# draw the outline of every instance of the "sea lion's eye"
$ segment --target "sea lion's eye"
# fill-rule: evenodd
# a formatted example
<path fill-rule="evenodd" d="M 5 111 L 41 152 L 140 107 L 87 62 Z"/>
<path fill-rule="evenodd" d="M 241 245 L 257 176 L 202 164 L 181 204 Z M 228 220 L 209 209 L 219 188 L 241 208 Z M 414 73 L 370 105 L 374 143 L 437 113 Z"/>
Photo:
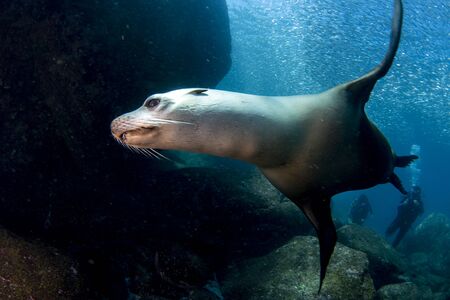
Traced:
<path fill-rule="evenodd" d="M 149 99 L 145 101 L 144 106 L 148 108 L 153 108 L 159 105 L 160 101 L 160 99 L 158 98 L 152 98 L 154 99 Z"/>

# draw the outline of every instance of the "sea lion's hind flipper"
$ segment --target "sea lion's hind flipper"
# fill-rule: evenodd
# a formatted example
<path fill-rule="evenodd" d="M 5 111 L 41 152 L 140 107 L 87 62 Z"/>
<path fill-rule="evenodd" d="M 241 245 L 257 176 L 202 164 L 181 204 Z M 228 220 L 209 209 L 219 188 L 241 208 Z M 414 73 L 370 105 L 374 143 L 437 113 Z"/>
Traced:
<path fill-rule="evenodd" d="M 364 103 L 368 101 L 371 92 L 377 81 L 378 80 L 386 75 L 392 64 L 399 45 L 401 33 L 403 14 L 403 8 L 401 0 L 395 0 L 393 18 L 392 17 L 391 35 L 389 47 L 382 62 L 372 70 L 363 76 L 344 85 L 346 91 L 350 93 L 350 99 Z"/>
<path fill-rule="evenodd" d="M 407 193 L 407 192 L 403 186 L 401 181 L 399 177 L 394 173 L 392 173 L 388 181 L 396 187 L 402 194 L 406 195 Z"/>
<path fill-rule="evenodd" d="M 320 251 L 320 280 L 318 292 L 319 294 L 326 274 L 327 268 L 337 240 L 336 230 L 331 216 L 330 197 L 319 197 L 315 198 L 311 198 L 304 200 L 298 202 L 294 201 L 300 208 L 313 225 L 318 235 Z"/>
<path fill-rule="evenodd" d="M 412 162 L 416 159 L 418 159 L 418 156 L 416 155 L 410 155 L 406 156 L 397 156 L 394 163 L 395 167 L 406 167 Z"/>

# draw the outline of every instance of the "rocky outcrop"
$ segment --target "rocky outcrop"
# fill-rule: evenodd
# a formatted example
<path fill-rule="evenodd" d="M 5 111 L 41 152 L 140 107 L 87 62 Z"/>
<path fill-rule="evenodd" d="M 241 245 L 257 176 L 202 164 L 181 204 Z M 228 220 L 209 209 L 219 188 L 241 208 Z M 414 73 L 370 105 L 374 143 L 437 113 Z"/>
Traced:
<path fill-rule="evenodd" d="M 160 196 L 154 200 L 146 211 L 140 211 L 147 216 L 147 228 L 155 234 L 162 232 L 173 240 L 184 241 L 193 244 L 202 249 L 210 249 L 218 256 L 233 258 L 266 254 L 286 242 L 295 235 L 309 233 L 313 229 L 300 210 L 292 202 L 284 200 L 276 189 L 272 187 L 265 178 L 254 169 L 248 169 L 244 172 L 226 169 L 222 170 L 203 168 L 187 168 L 162 173 L 154 179 L 151 188 L 152 192 Z"/>
<path fill-rule="evenodd" d="M 56 249 L 47 247 L 37 243 L 26 241 L 8 232 L 4 229 L 0 227 L 0 299 L 9 299 L 13 300 L 26 299 L 59 299 L 64 300 L 81 299 L 84 292 L 82 279 L 80 277 L 78 264 L 73 260 L 59 253 Z"/>
<path fill-rule="evenodd" d="M 227 265 L 233 260 L 266 254 L 281 246 L 294 236 L 311 232 L 311 226 L 297 207 L 284 199 L 255 169 L 240 170 L 196 168 L 185 168 L 163 172 L 149 180 L 147 193 L 152 195 L 151 199 L 141 203 L 132 210 L 124 211 L 124 219 L 115 220 L 106 213 L 100 215 L 93 225 L 95 230 L 78 233 L 85 235 L 85 240 L 74 240 L 68 251 L 80 264 L 80 273 L 88 284 L 93 295 L 89 299 L 126 299 L 127 295 L 134 295 L 143 299 L 155 296 L 177 299 L 189 295 L 204 295 L 203 287 L 216 271 Z M 121 194 L 115 195 L 116 199 L 129 196 Z M 127 221 L 124 226 L 119 227 L 122 221 Z"/>
<path fill-rule="evenodd" d="M 279 193 L 255 170 L 248 169 L 232 171 L 228 169 L 185 168 L 161 173 L 149 182 L 149 191 L 154 197 L 137 208 L 132 215 L 137 221 L 129 221 L 128 225 L 119 229 L 110 224 L 118 232 L 112 237 L 98 235 L 98 240 L 82 247 L 75 253 L 82 263 L 88 281 L 104 294 L 111 295 L 135 295 L 144 299 L 154 295 L 175 299 L 194 294 L 204 294 L 201 287 L 212 277 L 213 273 L 234 259 L 266 254 L 285 243 L 293 236 L 311 232 L 311 226 L 296 206 L 280 197 Z M 159 272 L 155 266 L 156 256 L 160 262 Z M 109 216 L 103 215 L 102 222 L 107 221 Z M 89 231 L 84 234 L 93 236 Z M 102 296 L 96 293 L 97 299 Z M 160 273 L 165 274 L 163 279 Z"/>
<path fill-rule="evenodd" d="M 171 211 L 161 212 L 154 204 L 159 195 L 151 190 L 152 179 L 157 178 L 161 171 L 173 167 L 173 163 L 149 159 L 124 150 L 111 137 L 109 125 L 113 118 L 140 105 L 148 94 L 189 86 L 214 87 L 227 72 L 230 66 L 230 38 L 226 0 L 148 1 L 133 0 L 95 1 L 16 0 L 0 2 L 0 122 L 2 154 L 0 158 L 0 224 L 21 235 L 46 241 L 79 257 L 90 283 L 94 282 L 104 292 L 99 298 L 126 292 L 125 275 L 115 262 L 144 236 L 151 241 L 153 232 L 147 225 L 150 217 L 142 212 L 154 211 L 169 215 Z M 156 238 L 170 235 L 161 230 Z M 161 186 L 167 187 L 166 183 L 158 181 Z"/>
<path fill-rule="evenodd" d="M 370 272 L 376 288 L 378 288 L 386 284 L 404 281 L 399 277 L 406 270 L 406 262 L 404 256 L 391 247 L 384 239 L 371 229 L 354 224 L 341 227 L 338 231 L 338 241 L 349 247 L 366 253 L 368 257 L 370 266 L 369 265 Z"/>
<path fill-rule="evenodd" d="M 445 215 L 437 213 L 432 213 L 425 218 L 411 233 L 406 236 L 399 249 L 407 256 L 409 263 L 409 275 L 418 286 L 422 289 L 425 287 L 430 288 L 434 293 L 444 295 L 450 295 L 450 276 L 448 271 L 450 268 L 450 219 Z"/>
<path fill-rule="evenodd" d="M 223 285 L 224 298 L 237 299 L 316 299 L 319 281 L 319 263 L 318 242 L 315 237 L 307 236 L 300 236 L 293 239 L 287 244 L 265 256 L 240 262 L 230 268 L 224 276 Z M 332 257 L 320 296 L 326 299 L 373 299 L 375 292 L 372 280 L 369 274 L 367 256 L 363 253 L 344 246 L 338 243 Z"/>
<path fill-rule="evenodd" d="M 422 257 L 424 259 L 415 259 L 414 261 L 420 264 L 420 261 L 426 260 L 430 271 L 438 275 L 450 278 L 448 271 L 450 268 L 450 252 L 447 250 L 450 249 L 450 220 L 445 214 L 434 213 L 429 215 L 405 238 L 400 250 L 410 256 Z"/>
<path fill-rule="evenodd" d="M 403 282 L 405 283 L 392 284 L 384 286 L 377 291 L 375 300 L 400 300 L 402 299 L 415 300 L 424 299 L 420 297 L 419 291 L 416 285 L 410 282 Z"/>
<path fill-rule="evenodd" d="M 109 1 L 87 1 L 19 0 L 0 2 L 0 121 L 2 153 L 0 160 L 0 180 L 2 184 L 0 222 L 18 232 L 53 234 L 52 229 L 66 232 L 66 237 L 76 233 L 73 228 L 86 229 L 87 223 L 96 222 L 100 211 L 107 212 L 115 218 L 120 218 L 116 205 L 125 207 L 146 190 L 146 179 L 165 165 L 130 154 L 114 142 L 109 131 L 109 124 L 114 117 L 139 106 L 148 94 L 181 87 L 194 86 L 214 87 L 223 77 L 230 67 L 230 38 L 226 0 L 149 1 L 127 0 Z"/>

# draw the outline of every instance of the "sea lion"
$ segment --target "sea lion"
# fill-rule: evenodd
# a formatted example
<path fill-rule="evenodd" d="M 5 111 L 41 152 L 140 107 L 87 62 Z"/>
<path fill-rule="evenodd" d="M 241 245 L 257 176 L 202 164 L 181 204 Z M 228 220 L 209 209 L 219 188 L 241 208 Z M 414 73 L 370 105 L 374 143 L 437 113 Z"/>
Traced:
<path fill-rule="evenodd" d="M 183 150 L 233 158 L 249 162 L 257 166 L 273 185 L 298 206 L 312 223 L 318 235 L 320 248 L 320 273 L 319 292 L 322 285 L 328 264 L 336 242 L 336 231 L 331 217 L 330 200 L 332 196 L 345 191 L 368 188 L 383 183 L 390 182 L 402 192 L 406 193 L 399 179 L 394 172 L 394 167 L 405 167 L 418 156 L 397 156 L 384 136 L 368 118 L 364 110 L 365 105 L 376 82 L 385 75 L 391 66 L 399 44 L 403 12 L 401 0 L 395 0 L 390 43 L 389 48 L 381 64 L 360 78 L 337 86 L 318 94 L 277 97 L 270 97 L 199 88 L 176 90 L 148 97 L 139 109 L 116 118 L 111 125 L 112 134 L 120 143 L 142 151 L 153 151 L 153 148 Z"/>

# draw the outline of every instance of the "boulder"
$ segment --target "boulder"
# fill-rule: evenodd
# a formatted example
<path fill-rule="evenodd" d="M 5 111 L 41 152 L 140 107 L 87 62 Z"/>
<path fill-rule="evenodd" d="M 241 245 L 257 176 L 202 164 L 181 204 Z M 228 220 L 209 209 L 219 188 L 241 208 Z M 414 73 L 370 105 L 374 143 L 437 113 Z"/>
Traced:
<path fill-rule="evenodd" d="M 241 170 L 198 168 L 185 168 L 176 170 L 162 172 L 149 180 L 148 193 L 153 195 L 133 212 L 133 217 L 143 221 L 132 226 L 123 226 L 112 238 L 99 237 L 100 240 L 79 250 L 77 254 L 89 276 L 89 281 L 105 293 L 110 292 L 113 282 L 115 288 L 114 295 L 128 292 L 144 298 L 150 295 L 156 295 L 173 299 L 179 299 L 202 286 L 219 270 L 234 260 L 267 254 L 284 244 L 294 236 L 311 232 L 312 228 L 300 210 L 292 203 L 284 199 L 255 168 Z M 155 269 L 156 252 L 159 258 L 160 271 Z M 105 214 L 100 220 L 106 223 L 110 217 Z M 160 273 L 164 273 L 167 280 L 161 278 Z"/>
<path fill-rule="evenodd" d="M 405 237 L 399 248 L 407 257 L 409 265 L 408 275 L 410 279 L 422 289 L 431 289 L 434 298 L 439 299 L 445 298 L 445 295 L 450 295 L 450 277 L 448 270 L 450 267 L 450 255 L 448 249 L 450 249 L 450 220 L 446 215 L 438 213 L 432 213 L 426 217 L 418 226 Z"/>
<path fill-rule="evenodd" d="M 433 213 L 429 215 L 406 237 L 401 245 L 400 250 L 410 257 L 411 264 L 418 270 L 425 270 L 439 276 L 446 278 L 450 278 L 448 270 L 450 269 L 450 252 L 447 250 L 450 249 L 450 220 L 446 215 L 438 213 Z"/>
<path fill-rule="evenodd" d="M 0 180 L 2 184 L 0 196 L 0 224 L 22 236 L 41 239 L 67 252 L 79 261 L 90 288 L 96 296 L 91 299 L 113 299 L 128 293 L 124 258 L 142 243 L 142 239 L 157 241 L 175 231 L 182 232 L 179 221 L 168 225 L 163 221 L 152 230 L 149 219 L 156 214 L 170 215 L 173 207 L 166 207 L 167 211 L 158 210 L 157 199 L 169 189 L 165 181 L 157 181 L 161 187 L 157 194 L 151 189 L 153 180 L 164 170 L 175 167 L 173 163 L 144 157 L 126 150 L 113 140 L 110 133 L 110 122 L 116 116 L 138 107 L 149 94 L 190 86 L 214 87 L 226 74 L 230 66 L 231 41 L 226 0 L 151 1 L 131 0 L 70 0 L 66 1 L 46 0 L 0 1 L 0 122 L 2 153 L 0 157 Z M 156 242 L 152 249 L 159 247 Z"/>
<path fill-rule="evenodd" d="M 138 107 L 149 94 L 182 87 L 195 86 L 214 87 L 229 70 L 231 45 L 226 0 L 146 1 L 135 0 L 93 1 L 16 0 L 0 2 L 0 121 L 2 153 L 0 160 L 0 179 L 2 183 L 0 223 L 15 231 L 39 238 L 44 234 L 59 241 L 70 239 L 85 239 L 86 232 L 99 233 L 100 227 L 90 226 L 99 220 L 99 212 L 104 212 L 112 217 L 119 228 L 131 220 L 122 217 L 133 209 L 134 202 L 144 201 L 142 195 L 145 190 L 148 177 L 158 173 L 166 164 L 130 153 L 117 144 L 111 137 L 109 125 L 113 117 Z"/>
<path fill-rule="evenodd" d="M 80 275 L 77 262 L 62 254 L 57 250 L 39 243 L 26 241 L 0 227 L 0 299 L 9 299 L 13 300 L 30 299 L 62 299 L 60 300 L 82 299 L 84 294 L 83 282 Z"/>
<path fill-rule="evenodd" d="M 414 283 L 410 282 L 401 283 L 386 285 L 379 289 L 376 294 L 376 300 L 401 300 L 406 299 L 411 300 L 415 300 L 424 299 L 420 295 L 418 287 Z"/>
<path fill-rule="evenodd" d="M 228 263 L 230 259 L 234 259 L 266 254 L 285 243 L 294 236 L 311 232 L 312 227 L 298 208 L 292 203 L 283 199 L 280 195 L 256 169 L 239 170 L 202 168 L 185 168 L 177 170 L 162 172 L 149 183 L 152 194 L 159 195 L 137 212 L 146 222 L 139 227 L 150 237 L 160 237 L 164 235 L 164 240 L 183 244 Z"/>
<path fill-rule="evenodd" d="M 374 231 L 366 227 L 355 224 L 342 226 L 337 232 L 338 234 L 338 241 L 343 244 L 354 249 L 361 251 L 367 254 L 369 261 L 369 269 L 376 288 L 378 288 L 384 285 L 404 281 L 399 276 L 403 273 L 406 268 L 406 262 L 404 256 L 398 252 L 388 244 L 384 238 L 380 236 Z"/>
<path fill-rule="evenodd" d="M 373 299 L 375 291 L 368 267 L 369 263 L 366 255 L 360 251 L 354 250 L 338 243 L 329 265 L 327 274 L 319 298 L 317 294 L 319 282 L 319 250 L 317 238 L 310 236 L 299 236 L 294 238 L 288 243 L 267 255 L 239 262 L 229 268 L 224 275 L 222 283 L 222 288 L 225 298 L 230 299 L 347 299 Z"/>

